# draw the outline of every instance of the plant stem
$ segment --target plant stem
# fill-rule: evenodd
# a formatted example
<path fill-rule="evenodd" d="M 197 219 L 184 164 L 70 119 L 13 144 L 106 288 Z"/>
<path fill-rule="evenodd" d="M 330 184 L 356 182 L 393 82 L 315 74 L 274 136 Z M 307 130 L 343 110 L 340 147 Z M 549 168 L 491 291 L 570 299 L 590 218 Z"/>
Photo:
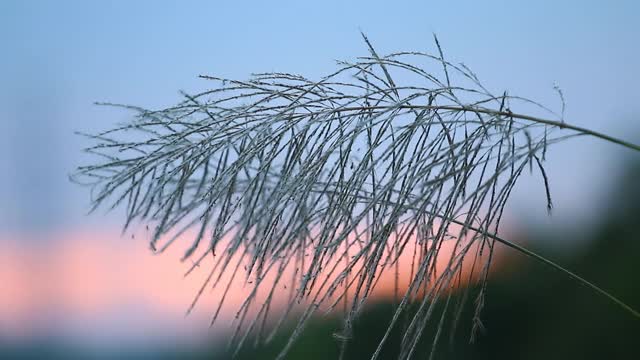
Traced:
<path fill-rule="evenodd" d="M 585 128 L 573 125 L 560 121 L 546 119 L 515 113 L 508 111 L 501 111 L 478 107 L 439 105 L 401 105 L 397 106 L 369 106 L 347 107 L 330 110 L 335 113 L 342 112 L 358 111 L 377 110 L 382 110 L 390 108 L 425 110 L 441 110 L 462 111 L 480 113 L 515 118 L 558 127 L 562 129 L 567 129 L 575 131 L 579 133 L 602 139 L 636 151 L 640 151 L 640 146 L 608 135 Z"/>

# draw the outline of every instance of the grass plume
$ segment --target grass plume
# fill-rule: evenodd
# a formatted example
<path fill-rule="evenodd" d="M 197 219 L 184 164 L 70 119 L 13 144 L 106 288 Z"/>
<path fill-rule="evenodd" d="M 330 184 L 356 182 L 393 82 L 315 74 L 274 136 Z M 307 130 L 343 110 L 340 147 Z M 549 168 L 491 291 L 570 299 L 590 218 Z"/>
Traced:
<path fill-rule="evenodd" d="M 369 54 L 352 62 L 338 62 L 338 70 L 316 81 L 288 73 L 260 73 L 245 81 L 202 75 L 212 89 L 196 94 L 182 93 L 182 102 L 163 110 L 149 110 L 133 106 L 104 104 L 127 108 L 136 114 L 130 122 L 98 134 L 86 134 L 96 143 L 85 151 L 99 156 L 94 164 L 79 167 L 73 180 L 92 187 L 92 206 L 126 207 L 125 228 L 135 221 L 156 225 L 149 246 L 160 253 L 191 228 L 198 230 L 182 259 L 193 259 L 193 270 L 208 256 L 216 254 L 214 267 L 191 307 L 209 285 L 224 288 L 213 272 L 234 272 L 230 281 L 242 281 L 240 263 L 245 264 L 245 281 L 251 277 L 254 290 L 237 312 L 238 324 L 233 340 L 239 347 L 251 332 L 259 333 L 267 320 L 276 287 L 291 283 L 287 314 L 300 302 L 307 304 L 280 358 L 284 356 L 313 314 L 323 307 L 331 310 L 341 301 L 345 308 L 344 330 L 335 336 L 349 341 L 350 325 L 375 287 L 381 271 L 393 270 L 400 255 L 411 245 L 415 248 L 408 289 L 401 296 L 387 336 L 412 301 L 420 306 L 406 328 L 400 358 L 411 359 L 428 321 L 445 321 L 432 316 L 436 300 L 457 286 L 464 260 L 474 259 L 472 273 L 486 282 L 496 242 L 551 266 L 600 293 L 639 318 L 638 313 L 602 289 L 545 258 L 498 236 L 502 214 L 514 186 L 526 168 L 539 170 L 545 183 L 547 204 L 551 211 L 551 184 L 543 165 L 548 146 L 575 136 L 593 136 L 640 152 L 640 146 L 564 122 L 564 101 L 561 116 L 531 100 L 503 93 L 496 95 L 487 90 L 469 67 L 447 61 L 436 37 L 436 55 L 419 52 L 400 52 L 381 56 L 363 34 Z M 455 249 L 443 272 L 436 271 L 435 263 L 445 242 L 453 242 Z M 258 289 L 266 289 L 269 295 L 263 304 L 254 303 Z M 481 290 L 476 299 L 478 328 L 484 294 Z M 516 112 L 518 107 L 547 115 L 543 118 Z M 292 279 L 284 279 L 285 268 L 293 263 L 296 269 Z M 386 335 L 371 358 L 376 359 L 385 342 Z"/>

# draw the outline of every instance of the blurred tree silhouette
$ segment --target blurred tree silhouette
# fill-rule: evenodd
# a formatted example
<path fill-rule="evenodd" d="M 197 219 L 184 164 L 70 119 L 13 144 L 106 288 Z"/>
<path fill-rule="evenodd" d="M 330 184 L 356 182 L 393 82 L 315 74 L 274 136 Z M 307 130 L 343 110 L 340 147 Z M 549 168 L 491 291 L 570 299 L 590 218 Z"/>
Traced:
<path fill-rule="evenodd" d="M 640 338 L 640 323 L 626 312 L 611 306 L 591 291 L 528 258 L 492 280 L 488 284 L 488 297 L 483 314 L 486 331 L 475 343 L 469 344 L 469 324 L 462 323 L 450 341 L 439 346 L 435 358 L 443 359 L 629 359 L 638 357 L 638 342 Z M 610 204 L 616 211 L 607 212 L 602 226 L 596 229 L 585 250 L 558 260 L 597 283 L 607 284 L 613 294 L 625 299 L 634 308 L 640 308 L 640 270 L 637 265 L 640 248 L 640 234 L 637 227 L 640 210 L 640 193 L 637 180 L 640 176 L 640 162 L 631 165 L 619 184 Z M 393 304 L 383 303 L 369 307 L 355 323 L 353 340 L 348 345 L 345 359 L 369 359 L 393 314 Z M 336 358 L 339 348 L 337 340 L 330 335 L 340 327 L 336 319 L 323 320 L 317 319 L 303 336 L 287 358 L 308 360 Z M 240 359 L 268 358 L 277 354 L 285 339 L 281 338 L 269 346 L 247 349 L 241 353 Z M 396 359 L 399 351 L 400 332 L 396 331 L 392 341 L 386 346 L 381 359 Z M 423 340 L 417 358 L 424 358 L 430 351 L 430 343 Z M 567 237 L 576 236 L 569 233 L 558 235 L 547 233 L 545 237 L 556 236 L 556 241 L 565 241 Z M 535 234 L 530 234 L 531 243 L 549 244 L 548 238 L 543 242 L 536 242 Z M 468 317 L 474 313 L 470 303 L 465 310 Z M 436 325 L 431 323 L 430 332 L 436 331 Z M 551 249 L 536 249 L 548 253 Z"/>

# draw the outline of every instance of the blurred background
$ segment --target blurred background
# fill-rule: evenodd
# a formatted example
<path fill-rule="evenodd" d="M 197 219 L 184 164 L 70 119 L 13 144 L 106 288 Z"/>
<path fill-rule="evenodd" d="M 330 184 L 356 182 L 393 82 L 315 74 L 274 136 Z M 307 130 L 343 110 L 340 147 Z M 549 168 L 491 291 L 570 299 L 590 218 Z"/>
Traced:
<path fill-rule="evenodd" d="M 80 151 L 88 143 L 74 131 L 96 132 L 128 119 L 130 113 L 93 105 L 97 101 L 134 104 L 149 108 L 163 108 L 179 101 L 178 89 L 195 93 L 208 85 L 196 77 L 201 73 L 244 79 L 254 72 L 282 71 L 317 78 L 333 70 L 334 60 L 351 59 L 367 53 L 358 31 L 365 31 L 380 53 L 408 50 L 433 52 L 432 32 L 437 34 L 449 60 L 468 64 L 491 92 L 525 96 L 555 109 L 562 107 L 553 86 L 557 83 L 565 93 L 567 122 L 634 142 L 640 143 L 640 48 L 636 45 L 640 30 L 638 1 L 540 1 L 525 3 L 494 1 L 297 2 L 293 1 L 178 2 L 148 1 L 30 1 L 4 0 L 0 2 L 0 359 L 57 358 L 226 358 L 227 327 L 208 326 L 216 294 L 210 294 L 188 318 L 184 314 L 201 283 L 203 274 L 182 278 L 189 265 L 179 261 L 183 248 L 156 257 L 149 252 L 144 231 L 121 235 L 122 213 L 99 211 L 88 216 L 89 190 L 70 183 L 67 175 L 86 160 Z M 504 219 L 512 237 L 593 281 L 639 310 L 640 306 L 640 238 L 636 229 L 640 215 L 640 154 L 596 140 L 580 137 L 551 147 L 546 165 L 555 205 L 553 216 L 547 216 L 542 179 L 535 175 L 523 177 L 513 194 Z M 587 289 L 543 266 L 508 252 L 509 257 L 490 281 L 483 321 L 487 329 L 473 344 L 469 344 L 469 321 L 462 320 L 458 330 L 439 345 L 436 358 L 636 358 L 640 335 L 640 322 Z M 392 312 L 391 304 L 379 299 L 356 324 L 354 341 L 347 348 L 347 359 L 365 359 L 373 351 Z M 337 357 L 338 343 L 331 335 L 340 321 L 331 318 L 315 320 L 288 358 L 327 359 Z M 271 346 L 244 349 L 239 358 L 273 358 L 285 339 L 279 337 Z M 392 359 L 399 340 L 397 333 L 383 357 Z"/>

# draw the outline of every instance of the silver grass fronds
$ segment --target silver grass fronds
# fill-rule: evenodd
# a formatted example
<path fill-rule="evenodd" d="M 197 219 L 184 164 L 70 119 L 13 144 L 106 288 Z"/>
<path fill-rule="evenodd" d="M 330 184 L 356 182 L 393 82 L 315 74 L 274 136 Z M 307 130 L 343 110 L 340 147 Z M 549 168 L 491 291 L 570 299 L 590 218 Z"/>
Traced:
<path fill-rule="evenodd" d="M 125 229 L 134 221 L 156 224 L 149 246 L 160 253 L 178 239 L 191 242 L 182 259 L 193 259 L 193 271 L 208 255 L 214 258 L 214 266 L 189 311 L 207 287 L 216 287 L 226 294 L 232 281 L 252 283 L 253 289 L 238 311 L 233 343 L 240 347 L 251 334 L 269 339 L 264 333 L 265 324 L 274 322 L 276 330 L 287 316 L 297 313 L 297 325 L 279 358 L 283 357 L 314 314 L 343 306 L 344 328 L 335 338 L 347 344 L 352 323 L 385 271 L 395 271 L 397 307 L 387 332 L 371 359 L 375 359 L 409 304 L 418 304 L 403 332 L 401 359 L 411 359 L 428 321 L 437 321 L 441 330 L 447 314 L 458 313 L 464 304 L 445 301 L 445 311 L 437 318 L 434 311 L 436 300 L 449 298 L 464 276 L 486 283 L 496 242 L 549 264 L 605 296 L 638 317 L 638 313 L 603 290 L 541 256 L 497 236 L 503 211 L 517 180 L 526 170 L 541 173 L 549 212 L 552 208 L 550 185 L 543 163 L 548 146 L 573 136 L 590 135 L 637 150 L 636 145 L 565 123 L 563 118 L 538 103 L 505 93 L 496 95 L 487 90 L 467 66 L 447 61 L 436 39 L 436 54 L 403 52 L 380 56 L 363 34 L 369 53 L 353 62 L 339 62 L 337 71 L 316 81 L 288 73 L 261 73 L 243 81 L 206 76 L 212 89 L 196 94 L 182 93 L 184 100 L 172 107 L 157 111 L 117 104 L 136 113 L 131 121 L 108 131 L 88 136 L 97 144 L 85 150 L 100 157 L 94 164 L 78 168 L 73 180 L 92 186 L 92 206 L 126 207 Z M 269 316 L 273 304 L 289 283 L 289 297 L 279 320 Z M 480 316 L 486 287 L 480 286 L 473 329 L 481 329 Z M 402 254 L 412 259 L 410 274 L 398 274 L 397 265 Z M 517 108 L 547 114 L 554 121 L 517 113 Z M 233 273 L 227 284 L 221 283 L 222 273 Z M 400 291 L 397 283 L 402 276 L 408 285 Z M 443 271 L 435 266 L 437 259 L 446 263 Z M 441 253 L 447 243 L 453 250 L 451 254 Z M 463 271 L 463 263 L 472 263 L 469 273 Z M 435 349 L 440 331 L 431 340 Z"/>

